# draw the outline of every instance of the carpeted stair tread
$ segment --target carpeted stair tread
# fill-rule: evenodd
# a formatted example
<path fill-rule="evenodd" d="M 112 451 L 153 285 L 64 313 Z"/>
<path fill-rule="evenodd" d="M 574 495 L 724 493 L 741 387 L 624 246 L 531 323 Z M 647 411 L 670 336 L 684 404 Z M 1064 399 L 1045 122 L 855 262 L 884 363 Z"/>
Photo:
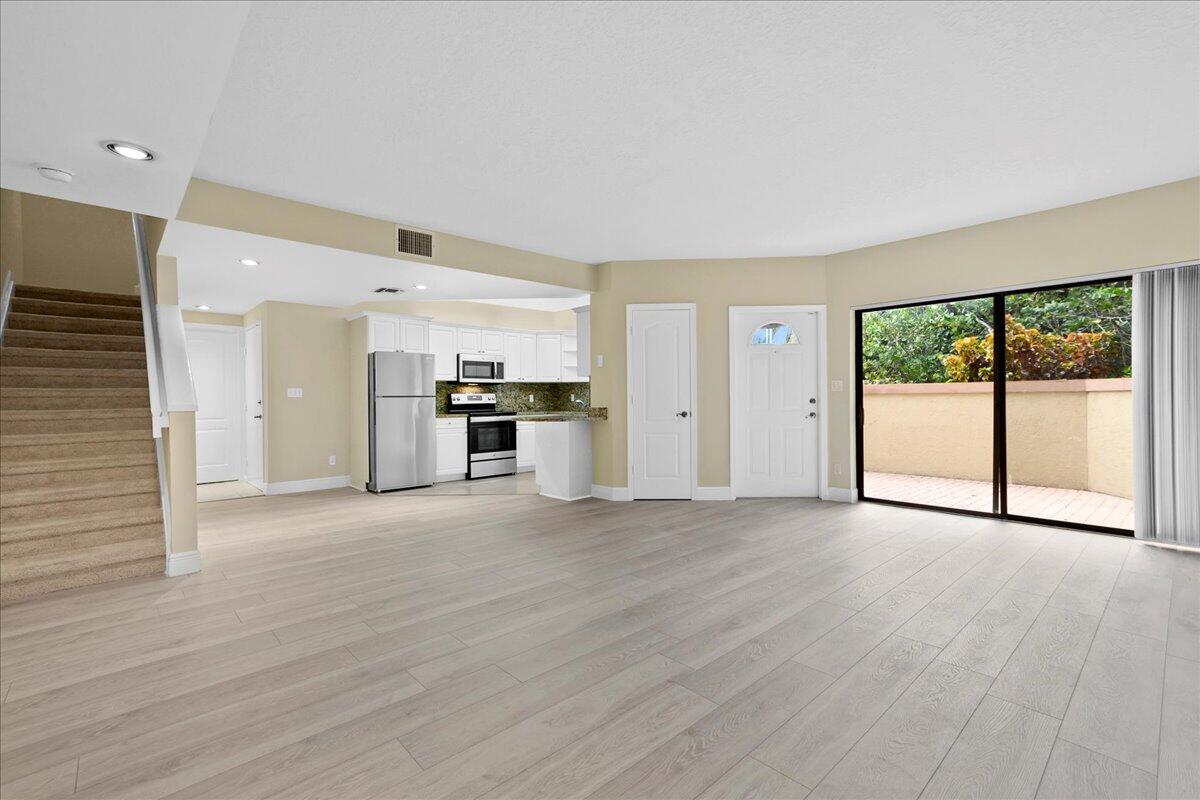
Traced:
<path fill-rule="evenodd" d="M 51 432 L 9 433 L 6 428 L 0 436 L 0 447 L 6 448 L 74 444 L 85 444 L 103 442 L 118 442 L 148 440 L 153 438 L 151 430 L 147 427 L 128 427 L 112 430 L 102 430 L 96 429 L 73 432 Z"/>
<path fill-rule="evenodd" d="M 5 331 L 5 346 L 62 350 L 107 351 L 144 352 L 145 348 L 143 336 L 111 335 L 39 330 L 15 329 L 11 328 Z"/>
<path fill-rule="evenodd" d="M 64 416 L 56 418 L 11 418 L 7 416 L 0 416 L 0 437 L 21 434 L 80 433 L 98 431 L 151 431 L 151 421 L 147 412 L 135 415 L 99 417 L 93 418 Z M 22 412 L 0 412 L 4 414 Z"/>
<path fill-rule="evenodd" d="M 4 509 L 39 505 L 56 504 L 72 501 L 125 496 L 158 492 L 159 486 L 156 476 L 148 478 L 126 479 L 111 481 L 46 486 L 17 489 L 7 489 L 0 494 L 0 509 Z"/>
<path fill-rule="evenodd" d="M 61 487 L 129 480 L 157 480 L 157 465 L 153 463 L 122 466 L 105 466 L 97 468 L 65 471 L 57 470 L 43 472 L 0 475 L 0 493 L 44 487 Z"/>
<path fill-rule="evenodd" d="M 9 330 L 54 331 L 58 332 L 143 337 L 143 327 L 141 321 L 84 318 L 65 316 L 51 316 L 36 314 L 10 313 L 8 322 Z"/>
<path fill-rule="evenodd" d="M 23 475 L 51 472 L 65 472 L 142 465 L 151 465 L 156 467 L 156 454 L 152 448 L 140 453 L 106 453 L 101 455 L 52 459 L 42 459 L 17 462 L 0 461 L 0 476 Z"/>
<path fill-rule="evenodd" d="M 8 410 L 95 409 L 128 408 L 149 409 L 149 387 L 85 388 L 37 387 L 14 387 L 0 386 L 0 409 Z"/>
<path fill-rule="evenodd" d="M 48 366 L 15 366 L 5 365 L 0 372 L 0 380 L 6 387 L 55 388 L 134 388 L 147 385 L 147 370 L 124 369 L 120 370 Z"/>
<path fill-rule="evenodd" d="M 100 456 L 110 454 L 154 453 L 154 445 L 151 436 L 144 439 L 107 442 L 88 442 L 27 446 L 13 446 L 4 448 L 4 461 L 35 462 L 47 459 L 55 459 Z"/>
<path fill-rule="evenodd" d="M 143 351 L 67 350 L 57 350 L 46 348 L 6 346 L 0 349 L 0 364 L 6 368 L 10 366 L 123 370 L 140 370 L 144 372 L 146 368 L 145 355 Z"/>
<path fill-rule="evenodd" d="M 0 560 L 0 579 L 6 591 L 13 585 L 17 586 L 26 581 L 45 581 L 52 578 L 72 576 L 82 572 L 93 573 L 150 559 L 157 559 L 157 571 L 163 571 L 165 550 L 163 540 L 147 538 L 106 544 L 85 548 L 66 553 L 50 553 L 42 555 Z M 84 584 L 71 581 L 58 588 L 67 588 Z M 131 574 L 150 574 L 146 571 L 135 570 Z M 116 569 L 122 577 L 130 577 L 126 572 Z"/>
<path fill-rule="evenodd" d="M 103 529 L 87 530 L 75 533 L 68 533 L 57 536 L 7 542 L 0 542 L 0 559 L 47 555 L 108 544 L 144 539 L 165 540 L 163 527 L 160 521 L 138 525 L 122 525 Z"/>
<path fill-rule="evenodd" d="M 12 300 L 11 312 L 18 313 L 62 317 L 75 317 L 93 319 L 114 319 L 140 322 L 141 318 L 140 304 L 136 307 L 95 303 L 85 303 L 14 296 Z"/>
<path fill-rule="evenodd" d="M 39 299 L 65 302 L 123 306 L 136 308 L 140 309 L 140 298 L 136 295 L 93 292 L 77 290 L 42 287 L 18 284 L 14 288 L 14 298 L 31 299 Z"/>
<path fill-rule="evenodd" d="M 98 568 L 94 567 L 47 577 L 0 583 L 0 603 L 7 604 L 55 591 L 82 587 L 112 581 L 151 575 L 161 575 L 164 571 L 165 555 L 157 555 L 153 557 Z"/>
<path fill-rule="evenodd" d="M 96 513 L 150 506 L 161 510 L 161 498 L 156 486 L 153 490 L 139 493 L 42 503 L 8 507 L 0 507 L 0 525 L 19 524 L 31 521 L 48 520 L 58 517 L 80 517 Z"/>
<path fill-rule="evenodd" d="M 51 519 L 15 521 L 0 531 L 0 542 L 12 542 L 51 538 L 72 534 L 150 524 L 161 524 L 161 507 L 157 505 L 144 505 L 130 508 L 126 507 L 96 511 L 73 515 L 64 515 Z"/>

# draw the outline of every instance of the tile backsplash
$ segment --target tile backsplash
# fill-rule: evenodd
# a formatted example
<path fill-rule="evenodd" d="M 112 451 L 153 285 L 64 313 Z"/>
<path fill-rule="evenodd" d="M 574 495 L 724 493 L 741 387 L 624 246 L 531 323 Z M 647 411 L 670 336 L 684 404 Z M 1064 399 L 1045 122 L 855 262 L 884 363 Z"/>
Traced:
<path fill-rule="evenodd" d="M 584 403 L 584 407 L 590 405 L 590 384 L 586 382 L 542 383 L 522 382 L 482 385 L 461 384 L 456 382 L 439 381 L 436 385 L 437 397 L 437 412 L 442 415 L 448 411 L 448 394 L 483 392 L 497 394 L 497 409 L 503 411 L 530 412 L 578 411 L 584 409 L 579 404 L 569 401 L 572 394 Z M 531 394 L 534 399 L 530 401 Z"/>

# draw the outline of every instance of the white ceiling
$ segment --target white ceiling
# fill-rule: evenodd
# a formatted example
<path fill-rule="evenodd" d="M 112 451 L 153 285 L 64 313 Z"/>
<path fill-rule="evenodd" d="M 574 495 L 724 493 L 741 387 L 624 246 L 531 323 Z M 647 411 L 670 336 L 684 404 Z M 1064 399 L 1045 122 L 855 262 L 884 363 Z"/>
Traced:
<path fill-rule="evenodd" d="M 6 2 L 0 3 L 0 184 L 5 188 L 170 218 L 175 214 L 189 180 L 229 68 L 249 4 L 238 2 L 172 3 L 144 2 Z M 153 162 L 137 163 L 114 156 L 100 146 L 104 141 L 116 139 L 142 144 L 157 154 Z M 76 173 L 70 185 L 48 181 L 35 171 L 42 164 Z"/>
<path fill-rule="evenodd" d="M 585 294 L 573 297 L 551 298 L 521 298 L 491 299 L 474 299 L 470 301 L 489 304 L 553 312 L 563 311 L 590 305 L 590 294 Z"/>
<path fill-rule="evenodd" d="M 365 301 L 489 299 L 515 298 L 570 299 L 577 306 L 578 290 L 439 266 L 341 250 L 173 220 L 169 224 L 159 251 L 178 256 L 180 303 L 185 309 L 207 304 L 215 312 L 242 314 L 265 300 L 269 300 L 344 308 Z M 371 290 L 384 286 L 405 289 L 403 294 L 376 295 Z M 259 261 L 259 266 L 247 269 L 238 262 L 244 257 Z M 413 289 L 418 283 L 429 287 L 423 291 Z"/>
<path fill-rule="evenodd" d="M 291 198 L 590 262 L 614 259 L 820 254 L 1055 207 L 1200 174 L 1199 4 L 1191 2 L 1069 3 L 1038 2 L 816 3 L 388 3 L 304 2 L 254 5 L 196 170 L 200 177 Z"/>

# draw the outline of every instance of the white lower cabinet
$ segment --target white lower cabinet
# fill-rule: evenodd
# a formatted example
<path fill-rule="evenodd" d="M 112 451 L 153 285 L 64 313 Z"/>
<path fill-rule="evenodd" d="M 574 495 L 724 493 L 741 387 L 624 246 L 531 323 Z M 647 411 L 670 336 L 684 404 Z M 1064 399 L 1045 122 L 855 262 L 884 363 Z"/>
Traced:
<path fill-rule="evenodd" d="M 536 427 L 535 423 L 518 421 L 516 425 L 516 452 L 517 468 L 519 472 L 533 470 L 535 463 L 535 433 Z"/>
<path fill-rule="evenodd" d="M 436 465 L 436 477 L 438 481 L 461 479 L 465 477 L 468 465 L 467 419 L 450 418 L 452 419 L 437 419 L 435 423 L 437 452 Z"/>

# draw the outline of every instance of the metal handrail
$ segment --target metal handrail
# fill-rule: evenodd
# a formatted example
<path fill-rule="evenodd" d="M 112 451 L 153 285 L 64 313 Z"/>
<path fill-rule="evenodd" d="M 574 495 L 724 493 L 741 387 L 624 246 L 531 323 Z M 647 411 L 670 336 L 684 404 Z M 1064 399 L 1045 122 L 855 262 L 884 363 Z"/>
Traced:
<path fill-rule="evenodd" d="M 169 426 L 168 403 L 157 312 L 157 301 L 143 219 L 140 214 L 133 213 L 132 222 L 136 254 L 149 392 L 163 519 L 166 552 L 169 558 L 171 552 L 171 510 L 162 429 Z"/>
<path fill-rule="evenodd" d="M 2 344 L 4 332 L 6 329 L 13 296 L 15 289 L 15 282 L 11 269 L 6 274 L 3 286 L 2 300 L 0 298 L 0 344 Z"/>

